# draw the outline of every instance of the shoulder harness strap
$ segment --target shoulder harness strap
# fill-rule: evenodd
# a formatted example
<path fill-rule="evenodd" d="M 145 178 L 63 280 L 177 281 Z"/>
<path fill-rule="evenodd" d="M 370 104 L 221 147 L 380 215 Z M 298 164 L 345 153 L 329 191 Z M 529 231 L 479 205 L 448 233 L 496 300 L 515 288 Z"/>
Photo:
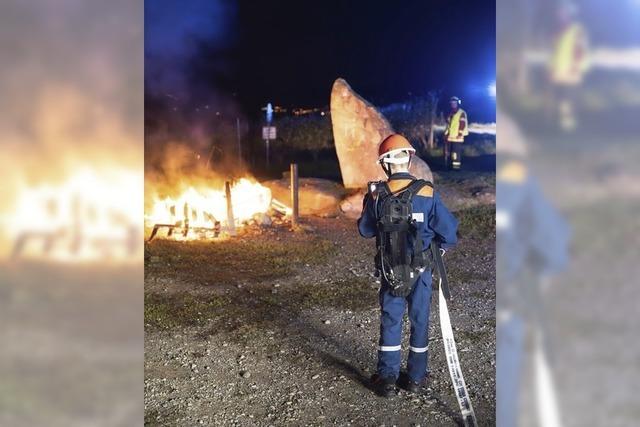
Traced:
<path fill-rule="evenodd" d="M 419 193 L 422 188 L 426 186 L 433 188 L 433 184 L 429 181 L 421 179 L 416 179 L 403 191 L 402 198 L 403 201 L 408 201 L 412 200 L 415 195 Z"/>
<path fill-rule="evenodd" d="M 414 250 L 411 262 L 411 267 L 414 269 L 418 269 L 428 267 L 428 259 L 424 251 L 422 238 L 419 237 L 418 230 L 415 220 L 412 220 L 412 229 L 414 240 Z M 433 185 L 430 181 L 419 179 L 417 179 L 409 186 L 403 195 L 403 199 L 407 201 L 411 201 L 414 195 L 419 193 L 425 186 L 427 186 L 433 189 Z"/>
<path fill-rule="evenodd" d="M 378 196 L 381 200 L 385 198 L 392 193 L 391 189 L 389 187 L 387 182 L 380 182 L 380 183 L 377 188 Z"/>

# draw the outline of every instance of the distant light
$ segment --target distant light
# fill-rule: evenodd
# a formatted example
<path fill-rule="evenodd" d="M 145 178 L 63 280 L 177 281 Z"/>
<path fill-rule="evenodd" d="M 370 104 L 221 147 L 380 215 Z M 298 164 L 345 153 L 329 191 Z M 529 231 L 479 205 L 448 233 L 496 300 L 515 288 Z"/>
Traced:
<path fill-rule="evenodd" d="M 489 96 L 493 98 L 496 98 L 497 94 L 496 83 L 495 81 L 488 85 L 487 90 Z"/>
<path fill-rule="evenodd" d="M 273 114 L 274 110 L 272 104 L 270 103 L 268 103 L 266 107 L 266 117 L 267 123 L 271 123 L 273 118 Z"/>

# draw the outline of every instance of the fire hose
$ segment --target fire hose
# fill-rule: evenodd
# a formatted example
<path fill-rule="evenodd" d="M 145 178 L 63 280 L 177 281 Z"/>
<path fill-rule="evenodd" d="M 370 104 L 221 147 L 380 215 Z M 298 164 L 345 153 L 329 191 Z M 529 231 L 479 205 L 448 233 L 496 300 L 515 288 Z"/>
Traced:
<path fill-rule="evenodd" d="M 448 368 L 465 427 L 477 427 L 477 423 L 471 400 L 463 376 L 458 356 L 448 309 L 447 302 L 450 298 L 450 294 L 445 266 L 442 257 L 441 249 L 432 241 L 431 249 L 439 278 L 439 312 L 441 331 L 444 345 Z"/>

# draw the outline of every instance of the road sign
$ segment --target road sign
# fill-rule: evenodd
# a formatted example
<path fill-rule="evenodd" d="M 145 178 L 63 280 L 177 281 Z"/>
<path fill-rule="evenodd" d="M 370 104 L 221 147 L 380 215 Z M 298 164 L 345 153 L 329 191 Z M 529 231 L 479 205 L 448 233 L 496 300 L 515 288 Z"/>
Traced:
<path fill-rule="evenodd" d="M 262 129 L 262 139 L 265 140 L 275 140 L 277 136 L 276 127 L 274 126 L 264 126 Z"/>

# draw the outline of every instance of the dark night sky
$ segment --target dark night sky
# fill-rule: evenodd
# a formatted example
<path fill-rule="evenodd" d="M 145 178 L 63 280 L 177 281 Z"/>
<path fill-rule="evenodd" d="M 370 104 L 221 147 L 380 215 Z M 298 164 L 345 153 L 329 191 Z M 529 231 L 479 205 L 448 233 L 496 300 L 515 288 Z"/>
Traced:
<path fill-rule="evenodd" d="M 454 93 L 469 98 L 485 96 L 485 86 L 495 79 L 495 1 L 478 0 L 384 1 L 257 1 L 191 0 L 178 2 L 171 0 L 150 0 L 145 3 L 145 77 L 149 94 L 170 94 L 195 104 L 223 102 L 234 96 L 245 114 L 254 115 L 267 101 L 286 106 L 328 106 L 329 92 L 334 78 L 343 77 L 364 97 L 379 105 L 407 99 L 410 93 L 421 96 L 431 89 L 442 89 L 446 96 Z"/>

